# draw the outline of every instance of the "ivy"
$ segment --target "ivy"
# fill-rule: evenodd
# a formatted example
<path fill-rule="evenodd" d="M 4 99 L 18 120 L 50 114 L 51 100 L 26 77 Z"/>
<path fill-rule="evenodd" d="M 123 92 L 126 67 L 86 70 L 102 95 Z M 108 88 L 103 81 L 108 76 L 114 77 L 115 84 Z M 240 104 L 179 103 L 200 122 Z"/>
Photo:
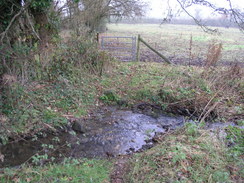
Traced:
<path fill-rule="evenodd" d="M 75 4 L 76 3 L 79 3 L 80 0 L 73 0 Z"/>
<path fill-rule="evenodd" d="M 4 28 L 6 28 L 13 17 L 19 10 L 21 6 L 19 2 L 20 1 L 15 0 L 11 1 L 11 2 L 7 0 L 8 1 L 3 1 L 1 0 L 0 3 L 0 13 L 1 11 L 0 20 L 0 32 L 4 30 L 6 29 Z M 12 13 L 12 14 L 10 13 L 11 11 Z"/>
<path fill-rule="evenodd" d="M 36 0 L 32 1 L 31 5 L 31 9 L 36 10 L 34 11 L 40 12 L 44 11 L 50 7 L 53 0 Z"/>

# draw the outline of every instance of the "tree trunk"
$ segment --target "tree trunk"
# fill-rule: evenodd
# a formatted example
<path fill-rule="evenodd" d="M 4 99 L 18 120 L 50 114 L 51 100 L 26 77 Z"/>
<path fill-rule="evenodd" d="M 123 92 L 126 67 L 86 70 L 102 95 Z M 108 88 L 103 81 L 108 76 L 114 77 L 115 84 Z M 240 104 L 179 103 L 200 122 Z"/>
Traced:
<path fill-rule="evenodd" d="M 50 26 L 46 12 L 32 12 L 34 18 L 35 24 L 38 29 L 38 33 L 41 40 L 40 41 L 40 47 L 41 49 L 48 46 L 49 41 L 50 42 L 53 31 L 50 27 Z"/>

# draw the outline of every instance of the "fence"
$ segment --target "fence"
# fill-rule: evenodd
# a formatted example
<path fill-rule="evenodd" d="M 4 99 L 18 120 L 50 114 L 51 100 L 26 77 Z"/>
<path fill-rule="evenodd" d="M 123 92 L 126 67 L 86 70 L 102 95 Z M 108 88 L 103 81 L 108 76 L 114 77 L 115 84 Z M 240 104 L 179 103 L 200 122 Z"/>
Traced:
<path fill-rule="evenodd" d="M 106 36 L 102 36 L 101 39 L 101 49 L 104 50 L 108 51 L 111 55 L 119 60 L 124 61 L 135 61 L 137 52 L 136 49 L 136 44 L 137 38 L 135 37 L 118 37 Z"/>
<path fill-rule="evenodd" d="M 143 39 L 142 39 L 140 35 L 137 36 L 139 37 L 118 37 L 106 36 L 102 36 L 100 41 L 101 47 L 101 49 L 107 51 L 113 56 L 119 60 L 124 61 L 140 61 L 140 42 L 142 43 L 148 48 L 155 53 L 165 61 L 166 63 L 171 64 L 170 60 L 163 55 L 159 52 L 153 48 Z M 99 34 L 98 36 L 98 42 L 99 40 Z"/>

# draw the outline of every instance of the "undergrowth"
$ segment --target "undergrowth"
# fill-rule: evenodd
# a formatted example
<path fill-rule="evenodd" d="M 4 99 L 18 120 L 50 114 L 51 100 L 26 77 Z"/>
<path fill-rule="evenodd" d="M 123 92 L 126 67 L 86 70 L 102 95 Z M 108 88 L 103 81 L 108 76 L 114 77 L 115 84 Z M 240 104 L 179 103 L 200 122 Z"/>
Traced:
<path fill-rule="evenodd" d="M 0 115 L 0 143 L 4 144 L 8 142 L 9 137 L 16 139 L 29 135 L 30 136 L 43 129 L 53 129 L 58 126 L 67 125 L 68 119 L 73 117 L 80 117 L 86 115 L 91 108 L 95 106 L 97 95 L 99 92 L 96 88 L 98 81 L 111 59 L 105 52 L 99 51 L 96 47 L 96 43 L 83 37 L 72 37 L 69 41 L 65 42 L 61 40 L 57 40 L 49 47 L 41 52 L 37 52 L 35 47 L 27 49 L 25 45 L 18 46 L 18 50 L 14 49 L 14 53 L 7 50 L 1 57 L 7 61 L 4 67 L 13 69 L 6 72 L 1 71 L 2 78 L 1 83 L 0 104 L 1 108 Z M 19 56 L 15 61 L 12 54 L 19 54 Z M 7 64 L 11 64 L 10 68 Z"/>
<path fill-rule="evenodd" d="M 214 67 L 219 57 L 221 45 L 212 48 L 212 52 L 219 52 L 212 58 L 208 56 L 206 67 L 192 67 L 169 65 L 158 63 L 127 63 L 115 62 L 104 52 L 99 52 L 93 42 L 82 38 L 73 37 L 67 42 L 58 41 L 40 55 L 34 48 L 21 47 L 15 48 L 22 57 L 14 60 L 12 53 L 6 52 L 4 58 L 10 64 L 15 65 L 14 69 L 6 73 L 1 72 L 2 77 L 1 86 L 0 140 L 1 144 L 7 143 L 10 137 L 17 139 L 28 135 L 32 135 L 44 129 L 53 129 L 61 125 L 67 125 L 69 118 L 78 118 L 88 114 L 90 110 L 96 106 L 103 105 L 120 104 L 127 107 L 134 104 L 143 103 L 150 103 L 160 106 L 163 111 L 177 114 L 186 115 L 201 122 L 212 120 L 241 122 L 244 109 L 243 102 L 244 87 L 243 68 L 237 66 L 227 67 Z M 216 138 L 201 130 L 195 124 L 188 124 L 185 128 L 162 138 L 157 146 L 152 149 L 134 157 L 130 166 L 130 173 L 127 178 L 128 182 L 190 182 L 229 182 L 242 179 L 240 156 L 243 152 L 243 131 L 231 127 L 227 129 L 227 144 L 229 143 L 230 149 L 226 149 L 224 145 Z M 27 182 L 104 182 L 108 181 L 108 170 L 109 164 L 103 161 L 87 160 L 70 160 L 60 164 L 51 164 L 36 168 L 25 167 L 20 170 L 4 169 L 4 173 L 0 177 L 0 181 Z M 32 57 L 28 57 L 29 53 Z"/>
<path fill-rule="evenodd" d="M 132 103 L 145 102 L 155 103 L 161 106 L 163 110 L 174 113 L 197 117 L 198 119 L 203 121 L 207 119 L 230 120 L 240 119 L 243 108 L 242 100 L 243 102 L 243 69 L 237 66 L 235 66 L 228 68 L 215 68 L 211 67 L 207 69 L 197 67 L 171 66 L 154 63 L 124 63 L 122 64 L 118 64 L 117 70 L 108 77 L 102 79 L 102 85 L 106 88 L 110 88 L 116 92 L 120 97 L 129 99 Z"/>
<path fill-rule="evenodd" d="M 97 73 L 94 69 L 85 71 L 84 64 L 80 67 L 73 63 L 68 65 L 70 59 L 78 55 L 67 57 L 60 55 L 55 55 L 51 58 L 60 58 L 60 69 L 50 71 L 51 74 L 44 74 L 45 80 L 36 80 L 22 84 L 17 81 L 6 84 L 5 94 L 3 94 L 2 113 L 1 134 L 2 142 L 6 141 L 8 136 L 13 136 L 37 131 L 44 127 L 50 126 L 53 127 L 67 123 L 67 119 L 71 117 L 81 117 L 87 114 L 92 107 L 105 103 L 110 105 L 120 103 L 128 106 L 138 103 L 152 103 L 161 107 L 164 111 L 177 114 L 185 115 L 202 122 L 211 120 L 226 121 L 236 121 L 243 118 L 243 96 L 244 90 L 243 79 L 243 68 L 237 66 L 227 67 L 210 67 L 204 68 L 183 66 L 165 65 L 158 63 L 121 63 L 111 62 L 109 71 L 104 64 Z M 100 70 L 104 68 L 103 75 L 100 75 Z M 68 62 L 64 69 L 63 62 Z M 69 59 L 64 61 L 62 59 Z"/>
<path fill-rule="evenodd" d="M 235 65 L 231 67 L 209 67 L 205 68 L 193 67 L 164 65 L 159 63 L 119 63 L 116 68 L 109 75 L 105 75 L 102 79 L 101 84 L 105 90 L 112 90 L 117 96 L 117 98 L 127 100 L 131 103 L 146 102 L 159 105 L 164 110 L 172 113 L 186 115 L 194 118 L 200 121 L 213 120 L 227 121 L 230 120 L 237 120 L 242 118 L 243 110 L 243 99 L 244 85 L 243 68 L 239 67 Z"/>
<path fill-rule="evenodd" d="M 173 134 L 161 136 L 159 140 L 158 145 L 148 151 L 135 155 L 128 164 L 128 174 L 126 178 L 126 182 L 166 182 L 220 182 L 240 182 L 244 179 L 243 168 L 243 161 L 241 158 L 240 154 L 234 158 L 231 149 L 227 149 L 225 145 L 214 135 L 205 130 L 201 130 L 198 126 L 192 123 L 188 123 L 185 128 L 172 133 Z M 241 139 L 241 136 L 237 137 Z M 243 148 L 241 152 L 243 153 Z"/>
<path fill-rule="evenodd" d="M 81 160 L 71 159 L 66 159 L 63 163 L 59 164 L 50 164 L 43 167 L 30 167 L 26 166 L 16 170 L 14 169 L 4 169 L 4 174 L 0 174 L 0 182 L 27 182 L 34 183 L 38 182 L 40 183 L 44 183 L 63 182 L 61 183 L 72 182 L 76 183 L 85 182 L 91 182 L 102 183 L 109 182 L 109 172 L 111 167 L 111 163 L 105 160 L 89 160 L 85 159 Z"/>

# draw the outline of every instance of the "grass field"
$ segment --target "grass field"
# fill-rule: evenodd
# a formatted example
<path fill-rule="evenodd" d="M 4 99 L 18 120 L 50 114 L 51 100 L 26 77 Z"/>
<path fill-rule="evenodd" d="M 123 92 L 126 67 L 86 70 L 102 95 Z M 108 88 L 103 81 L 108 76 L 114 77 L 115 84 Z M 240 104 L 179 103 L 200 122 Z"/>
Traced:
<path fill-rule="evenodd" d="M 217 121 L 227 122 L 232 121 L 243 127 L 244 101 L 244 68 L 236 66 L 230 67 L 206 67 L 178 65 L 178 66 L 152 62 L 148 63 L 140 62 L 119 62 L 112 59 L 104 52 L 97 51 L 95 46 L 85 37 L 79 38 L 70 36 L 69 32 L 51 51 L 49 56 L 40 58 L 41 63 L 51 62 L 47 65 L 34 65 L 40 76 L 30 81 L 26 84 L 22 84 L 19 80 L 7 83 L 6 95 L 9 99 L 2 105 L 4 109 L 3 114 L 0 118 L 0 138 L 2 144 L 9 142 L 10 138 L 19 140 L 26 136 L 34 136 L 37 132 L 55 128 L 67 124 L 69 119 L 86 117 L 96 109 L 105 105 L 121 105 L 129 108 L 135 104 L 148 103 L 160 106 L 162 110 L 171 113 L 186 115 L 186 121 L 192 118 L 197 123 L 187 123 L 184 128 L 157 138 L 157 146 L 143 152 L 135 154 L 126 160 L 122 174 L 126 175 L 124 182 L 178 182 L 243 182 L 244 177 L 243 166 L 243 129 L 235 127 L 229 127 L 224 130 L 227 136 L 220 139 L 211 132 L 202 129 L 205 123 Z M 172 60 L 179 63 L 181 60 L 184 64 L 206 60 L 208 46 L 213 39 L 223 44 L 222 57 L 222 62 L 232 62 L 236 61 L 243 62 L 244 54 L 244 43 L 243 36 L 235 29 L 226 29 L 221 36 L 216 36 L 205 34 L 197 26 L 157 25 L 110 25 L 107 35 L 126 36 L 141 34 L 143 38 Z M 111 182 L 110 177 L 113 171 L 117 174 L 116 166 L 120 166 L 115 158 L 106 160 L 68 159 L 61 163 L 55 164 L 51 162 L 38 167 L 26 164 L 18 168 L 10 168 L 0 169 L 0 182 L 105 182 Z M 143 51 L 142 59 L 153 61 L 160 61 L 149 51 Z M 45 160 L 45 156 L 36 157 L 37 164 Z M 4 157 L 0 152 L 0 162 L 4 161 Z M 108 91 L 114 95 L 105 95 Z"/>
<path fill-rule="evenodd" d="M 223 47 L 222 52 L 222 56 L 220 60 L 223 62 L 244 62 L 244 36 L 238 29 L 232 28 L 227 29 L 223 28 L 219 28 L 221 35 L 214 35 L 208 34 L 202 31 L 200 27 L 191 25 L 173 25 L 165 24 L 161 25 L 155 24 L 108 24 L 108 30 L 104 35 L 123 36 L 137 36 L 139 33 L 143 39 L 147 41 L 150 45 L 163 54 L 169 58 L 175 63 L 186 64 L 191 64 L 198 65 L 203 63 L 206 58 L 208 51 L 209 45 L 214 43 L 222 43 Z M 153 53 L 146 48 L 142 46 L 141 51 L 141 61 L 160 61 L 161 59 Z"/>

